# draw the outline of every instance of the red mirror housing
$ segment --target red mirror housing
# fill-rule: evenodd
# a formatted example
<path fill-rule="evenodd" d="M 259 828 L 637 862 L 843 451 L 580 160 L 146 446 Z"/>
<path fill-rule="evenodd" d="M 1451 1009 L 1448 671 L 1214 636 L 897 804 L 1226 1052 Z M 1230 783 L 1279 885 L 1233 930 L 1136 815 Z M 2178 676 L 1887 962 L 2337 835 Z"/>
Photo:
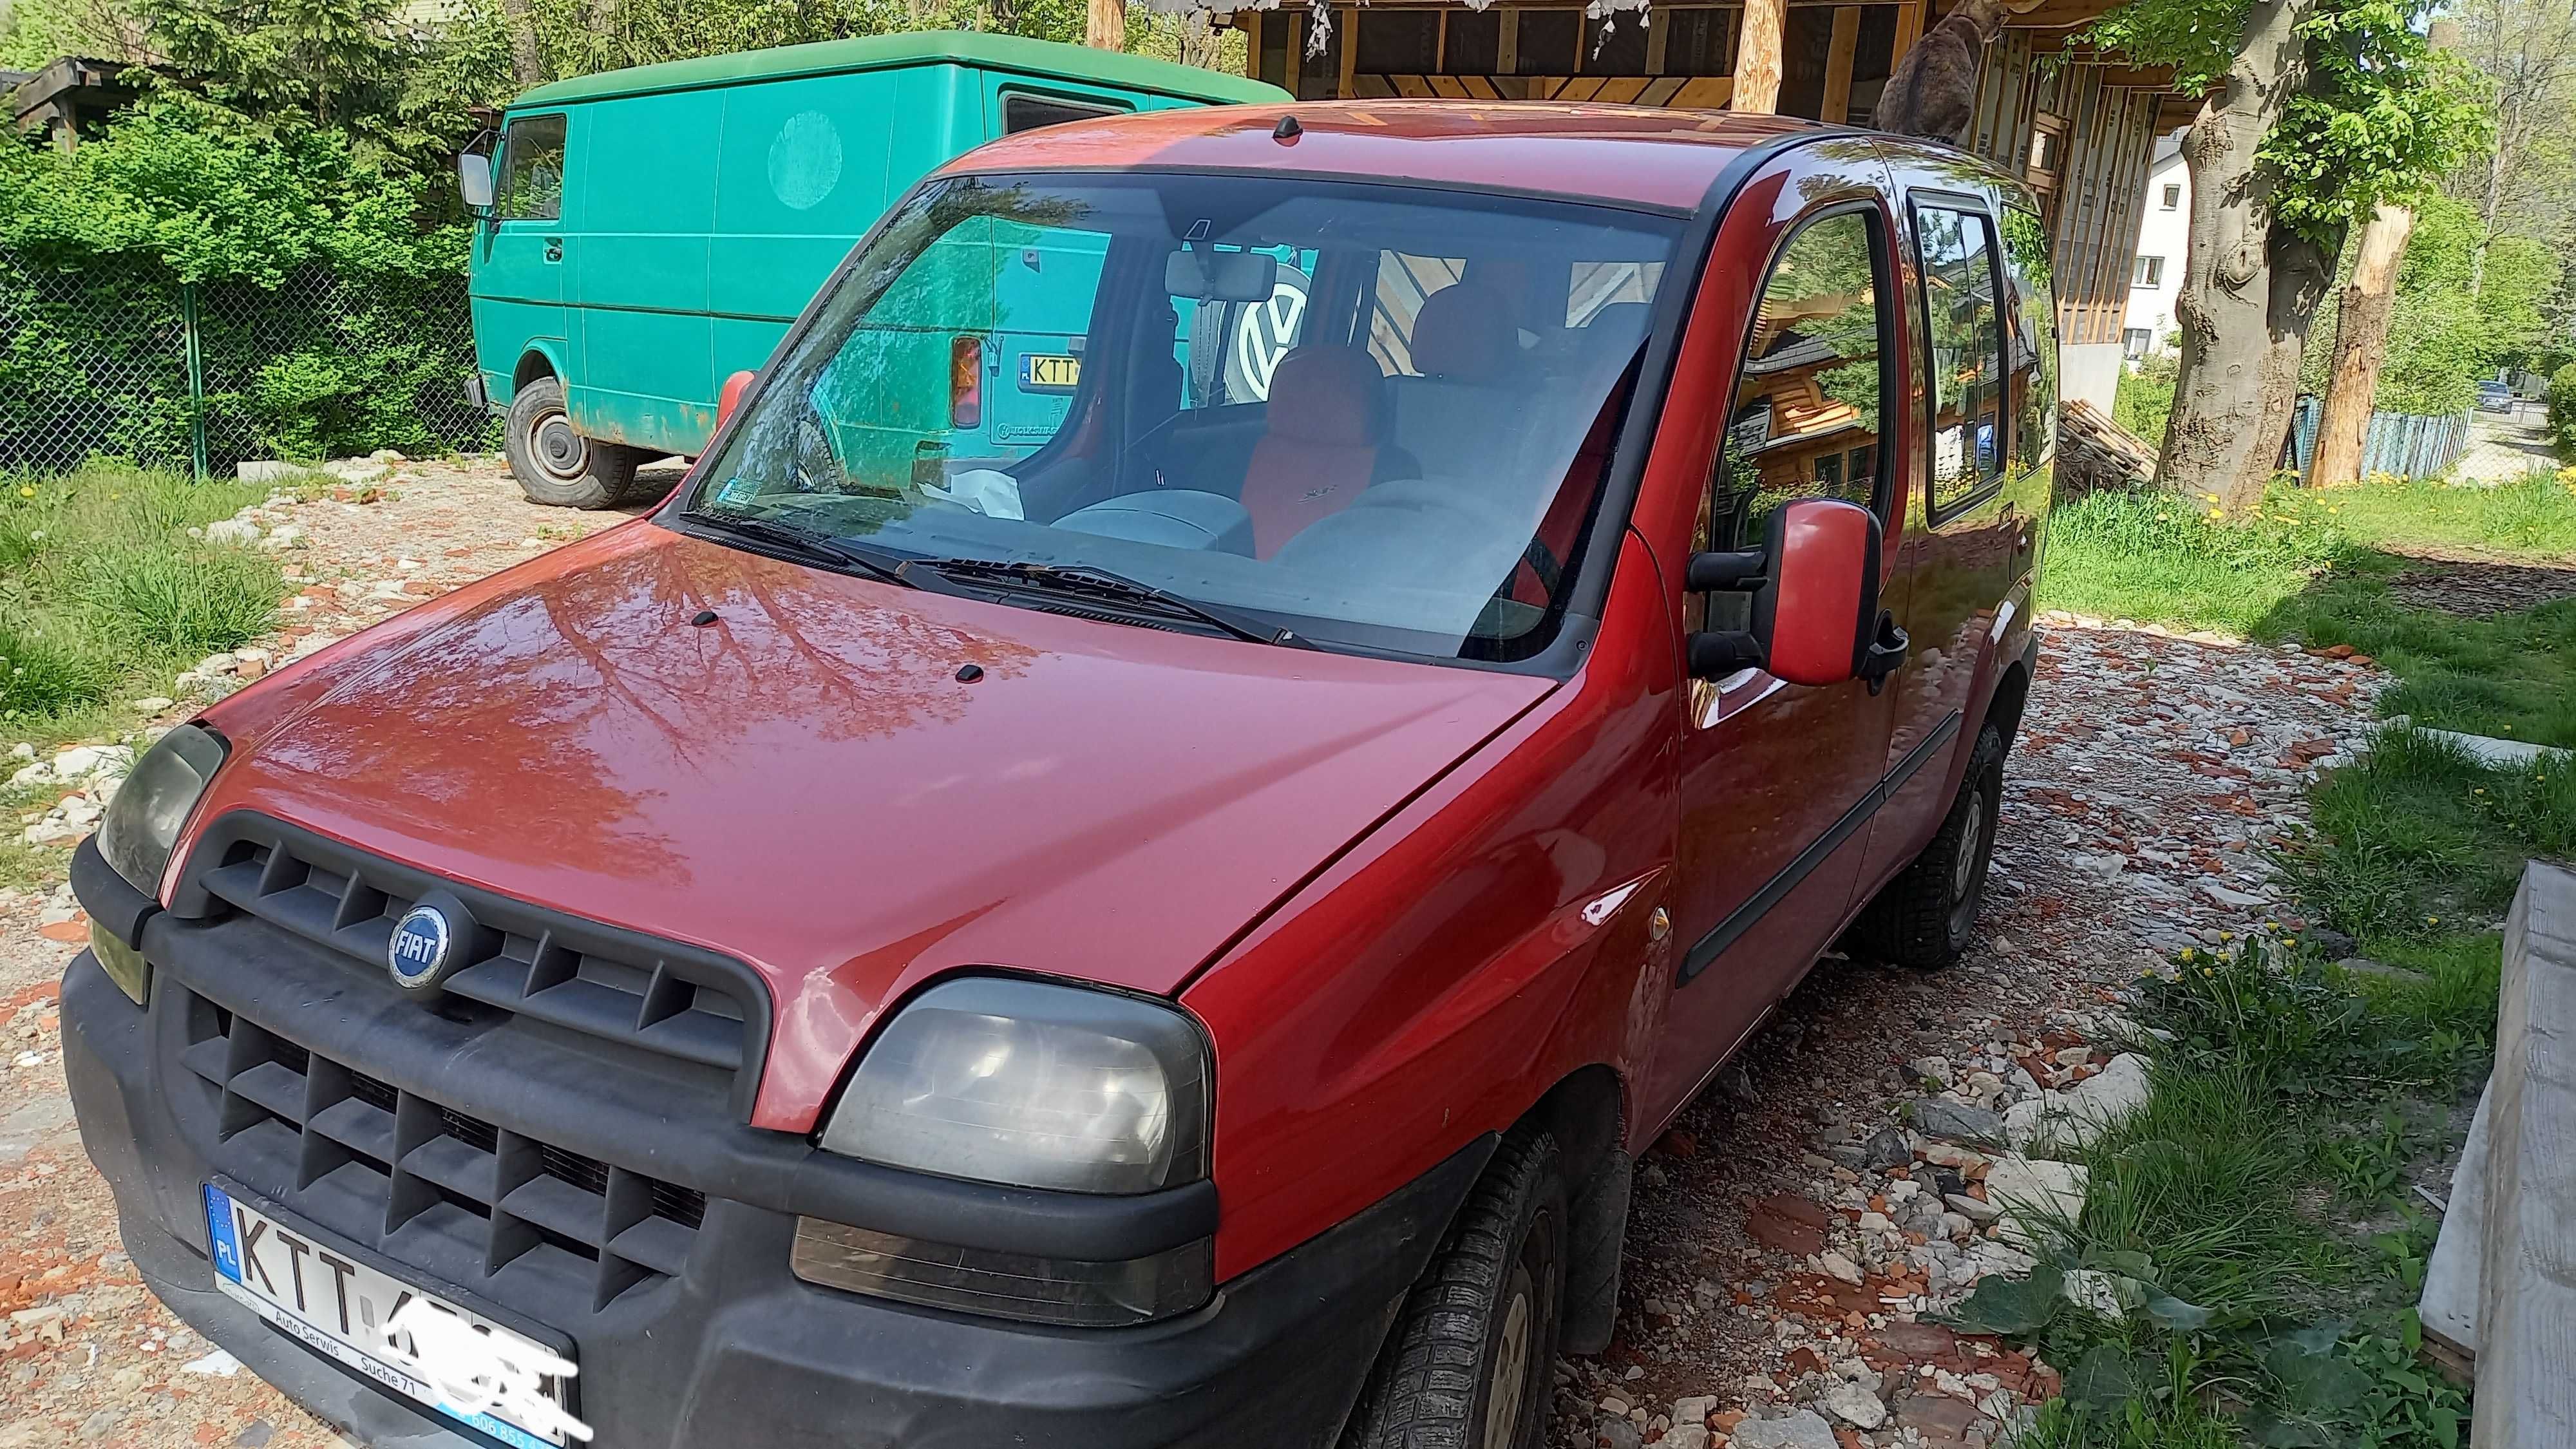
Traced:
<path fill-rule="evenodd" d="M 1839 499 L 1805 499 L 1781 505 L 1769 518 L 1766 543 L 1767 579 L 1752 600 L 1752 633 L 1763 643 L 1767 672 L 1790 683 L 1819 686 L 1840 683 L 1861 674 L 1878 629 L 1881 529 L 1871 510 Z"/>
<path fill-rule="evenodd" d="M 716 418 L 717 424 L 720 428 L 736 409 L 743 395 L 755 379 L 755 373 L 745 370 L 732 373 L 722 385 L 717 405 Z"/>

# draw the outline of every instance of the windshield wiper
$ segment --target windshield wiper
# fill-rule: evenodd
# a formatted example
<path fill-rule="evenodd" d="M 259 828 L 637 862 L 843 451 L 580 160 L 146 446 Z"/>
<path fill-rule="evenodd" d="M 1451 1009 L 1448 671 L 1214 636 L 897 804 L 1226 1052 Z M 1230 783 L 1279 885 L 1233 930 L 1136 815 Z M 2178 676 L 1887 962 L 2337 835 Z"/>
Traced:
<path fill-rule="evenodd" d="M 1094 597 L 1116 603 L 1152 605 L 1211 627 L 1244 641 L 1311 650 L 1320 647 L 1285 627 L 1267 626 L 1222 606 L 1211 605 L 1092 565 L 1055 565 L 1029 561 L 958 557 L 910 560 L 901 566 L 904 572 L 929 571 L 951 578 Z"/>
<path fill-rule="evenodd" d="M 685 520 L 793 552 L 812 562 L 855 570 L 881 580 L 911 589 L 922 586 L 903 572 L 903 556 L 761 517 L 702 510 L 686 510 L 681 515 Z"/>

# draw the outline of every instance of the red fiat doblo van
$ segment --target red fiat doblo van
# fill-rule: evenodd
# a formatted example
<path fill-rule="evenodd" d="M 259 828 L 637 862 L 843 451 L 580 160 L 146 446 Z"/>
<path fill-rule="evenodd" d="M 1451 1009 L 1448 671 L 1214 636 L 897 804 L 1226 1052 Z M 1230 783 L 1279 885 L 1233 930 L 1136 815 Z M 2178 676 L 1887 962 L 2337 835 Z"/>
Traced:
<path fill-rule="evenodd" d="M 2056 354 L 2041 223 L 2019 186 L 1955 151 L 1791 121 L 1612 107 L 1359 103 L 1173 112 L 1050 129 L 985 146 L 921 184 L 859 246 L 658 511 L 401 615 L 225 700 L 146 755 L 75 866 L 96 934 L 62 989 L 74 1098 L 139 1271 L 178 1314 L 326 1419 L 379 1446 L 1535 1446 L 1556 1355 L 1607 1343 L 1632 1162 L 1832 943 L 1929 968 L 1959 952 L 1972 921 L 2032 660 L 2033 541 L 2048 497 Z M 951 369 L 1011 269 L 1050 269 L 1089 321 L 1041 379 L 1071 389 L 1063 427 L 1010 456 L 951 457 L 990 379 L 957 366 L 942 416 L 896 417 L 907 369 Z"/>

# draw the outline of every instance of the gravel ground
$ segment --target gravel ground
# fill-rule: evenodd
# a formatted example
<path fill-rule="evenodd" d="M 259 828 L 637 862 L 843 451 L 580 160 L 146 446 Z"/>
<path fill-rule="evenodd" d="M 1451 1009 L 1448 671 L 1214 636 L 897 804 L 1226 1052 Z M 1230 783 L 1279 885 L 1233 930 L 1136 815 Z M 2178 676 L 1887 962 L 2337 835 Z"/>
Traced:
<path fill-rule="evenodd" d="M 1958 967 L 1931 976 L 1828 959 L 1640 1167 L 1618 1339 L 1601 1359 L 1559 1364 L 1558 1440 L 1564 1444 L 1842 1448 L 1871 1444 L 1983 1445 L 2022 1404 L 2052 1391 L 2054 1371 L 1995 1344 L 1913 1321 L 1989 1271 L 2022 1262 L 1984 1197 L 2024 1160 L 1978 1135 L 2021 1138 L 2030 1113 L 2125 1088 L 2129 1070 L 2093 1046 L 2123 987 L 2174 949 L 2297 919 L 2273 902 L 2262 845 L 2301 816 L 2306 780 L 2361 741 L 2381 677 L 2366 663 L 2054 617 L 2006 789 L 2005 819 L 1979 940 Z M 84 929 L 58 892 L 0 893 L 0 898 L 0 1449 L 74 1444 L 329 1446 L 343 1441 L 219 1355 L 156 1304 L 118 1248 L 109 1193 L 81 1153 L 62 1079 L 54 984 Z M 400 464 L 389 479 L 249 516 L 266 538 L 291 525 L 288 560 L 306 585 L 278 635 L 168 691 L 211 693 L 448 589 L 619 519 L 527 506 L 494 463 Z M 1948 1141 L 1900 1125 L 1897 1109 L 1926 1094 L 1925 1075 L 1946 1085 L 1913 1119 Z"/>

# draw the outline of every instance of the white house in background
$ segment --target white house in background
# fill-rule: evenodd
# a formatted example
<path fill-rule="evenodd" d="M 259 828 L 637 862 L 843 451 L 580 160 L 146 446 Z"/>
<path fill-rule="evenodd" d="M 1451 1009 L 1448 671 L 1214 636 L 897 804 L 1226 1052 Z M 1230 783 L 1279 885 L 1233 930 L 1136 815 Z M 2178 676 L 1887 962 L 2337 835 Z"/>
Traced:
<path fill-rule="evenodd" d="M 2147 175 L 2122 336 L 2123 353 L 2131 361 L 2179 349 L 2173 301 L 2181 283 L 2188 238 L 2191 204 L 2189 171 L 2180 153 L 2180 131 L 2157 140 Z"/>

